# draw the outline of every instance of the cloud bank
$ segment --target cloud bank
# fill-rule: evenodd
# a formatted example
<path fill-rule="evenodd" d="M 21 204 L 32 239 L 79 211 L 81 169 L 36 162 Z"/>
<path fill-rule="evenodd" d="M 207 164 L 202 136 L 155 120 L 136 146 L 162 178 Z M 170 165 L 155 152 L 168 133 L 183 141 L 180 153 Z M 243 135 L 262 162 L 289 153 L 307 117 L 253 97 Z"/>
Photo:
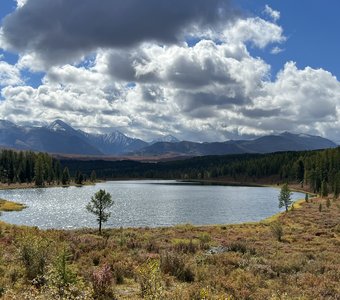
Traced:
<path fill-rule="evenodd" d="M 259 17 L 244 17 L 232 7 L 229 1 L 215 0 L 170 1 L 162 0 L 127 0 L 103 1 L 85 0 L 80 2 L 73 0 L 27 0 L 3 21 L 1 40 L 2 47 L 19 53 L 20 57 L 15 66 L 0 61 L 0 70 L 5 70 L 0 78 L 1 89 L 0 116 L 19 123 L 25 123 L 34 120 L 45 122 L 60 118 L 79 128 L 99 130 L 119 129 L 127 134 L 150 140 L 156 136 L 170 133 L 181 139 L 201 141 L 225 140 L 230 138 L 249 137 L 285 131 L 301 132 L 324 135 L 337 141 L 340 134 L 340 82 L 326 70 L 309 68 L 299 69 L 294 62 L 287 62 L 275 78 L 271 80 L 271 67 L 265 60 L 251 55 L 249 47 L 261 49 L 280 49 L 285 40 L 282 27 L 277 24 L 280 13 L 266 9 L 272 20 L 266 20 Z M 24 82 L 25 78 L 19 75 L 28 70 L 43 70 L 44 74 L 41 85 L 35 88 Z"/>

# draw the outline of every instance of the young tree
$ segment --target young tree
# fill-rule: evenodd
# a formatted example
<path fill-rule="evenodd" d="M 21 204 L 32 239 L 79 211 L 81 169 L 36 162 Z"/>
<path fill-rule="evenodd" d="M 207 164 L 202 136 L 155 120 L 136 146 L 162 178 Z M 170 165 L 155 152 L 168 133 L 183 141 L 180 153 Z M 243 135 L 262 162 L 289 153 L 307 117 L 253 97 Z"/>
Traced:
<path fill-rule="evenodd" d="M 99 190 L 92 198 L 91 196 L 91 201 L 87 204 L 86 209 L 90 212 L 97 216 L 97 220 L 99 225 L 99 234 L 101 234 L 102 224 L 103 222 L 107 222 L 107 221 L 111 214 L 106 210 L 111 207 L 115 203 L 112 199 L 111 195 L 104 190 Z"/>
<path fill-rule="evenodd" d="M 292 193 L 289 188 L 288 185 L 289 184 L 284 184 L 283 187 L 282 187 L 278 198 L 279 202 L 279 208 L 284 207 L 285 207 L 287 213 L 289 207 L 292 203 L 291 195 Z"/>
<path fill-rule="evenodd" d="M 328 195 L 328 186 L 326 181 L 322 181 L 321 190 L 321 194 L 322 198 L 325 197 L 329 196 Z"/>
<path fill-rule="evenodd" d="M 69 183 L 70 181 L 70 176 L 69 171 L 67 167 L 65 167 L 62 174 L 62 184 L 65 185 Z"/>

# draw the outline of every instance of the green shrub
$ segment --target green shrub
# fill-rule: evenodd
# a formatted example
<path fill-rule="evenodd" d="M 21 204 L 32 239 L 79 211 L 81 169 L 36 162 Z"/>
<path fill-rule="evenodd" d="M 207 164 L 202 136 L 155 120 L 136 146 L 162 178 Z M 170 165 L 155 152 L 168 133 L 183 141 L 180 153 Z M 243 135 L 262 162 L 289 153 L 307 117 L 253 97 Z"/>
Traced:
<path fill-rule="evenodd" d="M 45 283 L 45 275 L 47 263 L 49 257 L 50 247 L 49 248 L 50 243 L 46 240 L 37 236 L 28 235 L 19 242 L 19 256 L 22 263 L 25 269 L 26 279 L 30 281 L 34 280 L 34 284 L 41 285 Z"/>
<path fill-rule="evenodd" d="M 61 296 L 63 296 L 63 292 L 65 288 L 72 285 L 76 283 L 77 281 L 76 273 L 73 271 L 68 262 L 70 258 L 70 255 L 65 246 L 58 254 L 53 264 L 53 266 L 50 273 L 49 278 L 50 283 L 58 289 L 60 297 Z"/>

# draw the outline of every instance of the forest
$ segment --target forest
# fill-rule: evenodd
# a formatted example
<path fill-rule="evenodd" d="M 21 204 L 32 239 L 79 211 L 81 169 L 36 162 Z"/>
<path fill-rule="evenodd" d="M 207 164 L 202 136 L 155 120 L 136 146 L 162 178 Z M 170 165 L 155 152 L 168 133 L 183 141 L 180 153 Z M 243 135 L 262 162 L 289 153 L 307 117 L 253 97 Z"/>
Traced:
<path fill-rule="evenodd" d="M 0 151 L 0 181 L 5 184 L 20 183 L 32 183 L 37 186 L 67 184 L 72 180 L 77 184 L 81 184 L 87 180 L 94 181 L 98 178 L 103 180 L 139 178 L 158 179 L 207 180 L 224 179 L 229 182 L 250 183 L 264 182 L 270 184 L 289 182 L 308 186 L 312 192 L 334 193 L 338 195 L 340 187 L 340 148 L 315 151 L 292 152 L 281 152 L 270 154 L 250 154 L 196 157 L 183 160 L 149 163 L 124 160 L 120 161 L 91 160 L 87 161 L 73 159 L 60 161 L 48 154 L 21 151 L 5 150 Z"/>
<path fill-rule="evenodd" d="M 91 161 L 65 160 L 61 161 L 62 166 L 67 167 L 72 174 L 79 170 L 88 176 L 94 170 L 99 178 L 106 179 L 142 178 L 196 180 L 211 180 L 223 178 L 230 182 L 249 183 L 263 182 L 271 184 L 290 182 L 309 186 L 312 192 L 319 193 L 322 188 L 326 191 L 339 193 L 340 177 L 340 146 L 339 148 L 316 151 L 290 152 L 281 152 L 270 154 L 249 154 L 218 156 L 209 156 L 197 157 L 183 160 L 153 163 L 146 163 L 131 161 Z"/>

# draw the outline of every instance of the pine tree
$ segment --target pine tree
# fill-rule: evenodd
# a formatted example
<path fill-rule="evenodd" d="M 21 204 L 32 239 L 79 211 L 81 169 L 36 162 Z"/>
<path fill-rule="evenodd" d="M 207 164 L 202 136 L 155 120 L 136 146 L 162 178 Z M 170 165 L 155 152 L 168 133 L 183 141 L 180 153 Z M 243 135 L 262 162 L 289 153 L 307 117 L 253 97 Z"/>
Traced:
<path fill-rule="evenodd" d="M 292 203 L 291 197 L 292 193 L 289 188 L 287 183 L 282 186 L 278 199 L 279 201 L 279 208 L 284 207 L 285 207 L 287 213 L 289 207 Z"/>
<path fill-rule="evenodd" d="M 96 180 L 96 172 L 93 170 L 91 173 L 90 178 L 91 182 L 95 182 Z"/>

